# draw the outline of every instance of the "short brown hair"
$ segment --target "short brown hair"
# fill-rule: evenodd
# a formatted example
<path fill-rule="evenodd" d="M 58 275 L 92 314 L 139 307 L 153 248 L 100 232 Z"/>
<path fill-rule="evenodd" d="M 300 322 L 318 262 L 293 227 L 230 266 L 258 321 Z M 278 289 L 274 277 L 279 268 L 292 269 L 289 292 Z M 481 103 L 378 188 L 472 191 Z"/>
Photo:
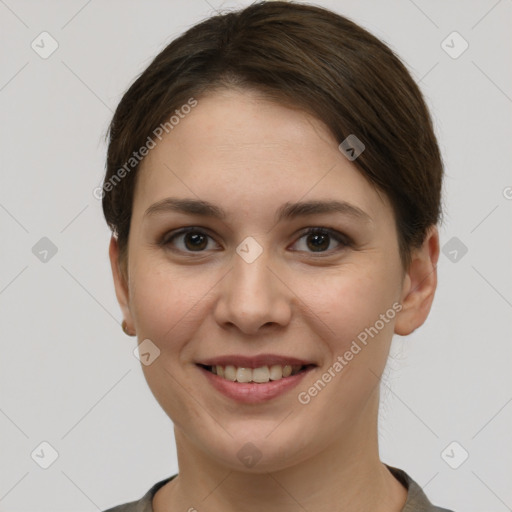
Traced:
<path fill-rule="evenodd" d="M 213 16 L 192 27 L 164 48 L 124 94 L 110 124 L 102 206 L 106 221 L 117 237 L 122 261 L 126 263 L 128 239 L 138 165 L 107 189 L 117 171 L 129 161 L 134 150 L 144 145 L 150 134 L 176 110 L 190 100 L 221 87 L 257 90 L 268 98 L 288 106 L 302 109 L 324 122 L 339 143 L 352 133 L 365 144 L 365 149 L 353 163 L 372 185 L 386 194 L 394 210 L 402 265 L 408 268 L 412 249 L 421 245 L 430 226 L 439 222 L 441 212 L 442 160 L 429 113 L 421 92 L 402 62 L 386 44 L 349 19 L 321 7 L 291 2 L 256 2 L 241 10 Z"/>

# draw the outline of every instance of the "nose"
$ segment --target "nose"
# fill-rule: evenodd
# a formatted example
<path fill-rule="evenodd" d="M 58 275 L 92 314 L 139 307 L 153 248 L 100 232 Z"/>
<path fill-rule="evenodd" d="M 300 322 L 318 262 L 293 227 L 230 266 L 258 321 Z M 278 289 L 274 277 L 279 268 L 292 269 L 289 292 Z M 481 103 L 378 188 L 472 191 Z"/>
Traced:
<path fill-rule="evenodd" d="M 248 335 L 285 326 L 290 322 L 294 298 L 294 294 L 285 283 L 284 276 L 280 275 L 279 266 L 270 262 L 269 252 L 266 248 L 257 259 L 251 262 L 247 261 L 237 253 L 233 257 L 233 264 L 231 269 L 223 280 L 219 283 L 220 293 L 215 309 L 214 315 L 218 324 L 225 328 L 237 328 L 242 332 Z"/>

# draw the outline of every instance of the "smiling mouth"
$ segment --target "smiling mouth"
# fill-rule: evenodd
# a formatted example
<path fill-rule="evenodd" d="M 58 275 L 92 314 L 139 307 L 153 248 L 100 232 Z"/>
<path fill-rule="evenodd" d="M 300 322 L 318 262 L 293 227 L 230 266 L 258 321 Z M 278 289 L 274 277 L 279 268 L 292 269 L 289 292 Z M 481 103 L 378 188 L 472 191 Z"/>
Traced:
<path fill-rule="evenodd" d="M 277 365 L 263 366 L 256 368 L 237 367 L 233 365 L 228 365 L 224 366 L 218 365 L 210 366 L 199 364 L 197 365 L 225 380 L 241 383 L 267 383 L 271 381 L 278 381 L 308 370 L 316 366 L 312 364 L 306 365 Z"/>

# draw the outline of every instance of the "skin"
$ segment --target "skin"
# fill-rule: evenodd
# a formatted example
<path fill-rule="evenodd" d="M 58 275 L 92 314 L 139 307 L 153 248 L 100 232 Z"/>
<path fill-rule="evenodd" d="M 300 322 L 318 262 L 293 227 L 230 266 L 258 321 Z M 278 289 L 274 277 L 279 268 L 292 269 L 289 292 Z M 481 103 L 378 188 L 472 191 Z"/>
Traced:
<path fill-rule="evenodd" d="M 151 365 L 141 365 L 150 389 L 174 425 L 180 475 L 159 490 L 153 500 L 154 510 L 244 511 L 331 511 L 333 503 L 346 512 L 368 510 L 400 512 L 406 500 L 406 491 L 379 459 L 377 429 L 380 379 L 386 363 L 393 334 L 407 335 L 423 324 L 431 308 L 437 282 L 436 267 L 439 251 L 438 230 L 432 225 L 422 246 L 414 252 L 408 270 L 401 266 L 394 215 L 387 197 L 376 190 L 338 149 L 338 144 L 322 122 L 303 112 L 268 101 L 251 91 L 220 90 L 198 98 L 198 104 L 148 155 L 142 163 L 135 192 L 126 267 L 120 262 L 117 241 L 112 237 L 109 251 L 117 297 L 129 330 L 141 341 L 149 338 L 161 352 Z M 253 356 L 263 352 L 290 355 L 315 362 L 318 366 L 294 389 L 263 404 L 237 404 L 211 387 L 194 362 L 227 353 Z M 359 333 L 376 322 L 396 302 L 403 308 L 306 406 L 298 402 L 297 394 L 313 385 L 350 346 Z M 319 214 L 275 222 L 274 213 L 286 201 L 341 199 L 365 211 L 370 218 L 367 222 L 339 213 Z M 144 217 L 147 207 L 169 196 L 206 200 L 227 210 L 225 220 L 173 212 Z M 352 244 L 345 246 L 328 235 L 319 251 L 303 229 L 311 226 L 331 228 L 351 238 Z M 164 236 L 185 226 L 194 226 L 207 236 L 199 250 L 189 238 L 180 235 L 166 246 L 157 245 Z M 235 252 L 238 245 L 250 235 L 264 250 L 254 262 L 248 263 Z M 262 457 L 251 469 L 242 463 L 236 454 L 248 441 L 257 447 Z"/>

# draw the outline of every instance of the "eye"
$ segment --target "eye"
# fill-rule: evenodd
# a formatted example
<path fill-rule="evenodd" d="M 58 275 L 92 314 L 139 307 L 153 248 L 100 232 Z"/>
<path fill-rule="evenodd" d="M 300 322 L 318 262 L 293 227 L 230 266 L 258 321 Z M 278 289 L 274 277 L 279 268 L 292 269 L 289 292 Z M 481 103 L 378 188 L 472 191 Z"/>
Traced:
<path fill-rule="evenodd" d="M 182 252 L 203 252 L 208 246 L 208 241 L 214 239 L 199 228 L 190 227 L 182 229 L 177 232 L 171 234 L 171 236 L 165 236 L 160 243 L 160 245 L 165 246 L 172 245 L 177 246 L 177 249 Z M 175 240 L 181 240 L 183 244 L 176 243 Z"/>
<path fill-rule="evenodd" d="M 332 250 L 328 250 L 333 240 L 342 247 L 336 250 L 341 250 L 350 245 L 350 242 L 346 236 L 330 228 L 314 227 L 307 229 L 302 235 L 296 243 L 300 245 L 300 240 L 306 238 L 305 243 L 302 245 L 306 247 L 306 250 L 310 250 L 315 253 L 333 252 Z"/>
<path fill-rule="evenodd" d="M 341 233 L 330 228 L 316 227 L 311 227 L 303 231 L 299 239 L 294 245 L 301 245 L 301 240 L 306 239 L 302 249 L 292 249 L 295 250 L 317 253 L 334 252 L 341 250 L 350 245 L 350 239 Z M 166 234 L 159 243 L 163 247 L 174 246 L 178 252 L 194 252 L 198 253 L 203 252 L 208 249 L 209 241 L 214 239 L 203 230 L 195 227 L 188 227 L 177 231 Z M 339 248 L 333 250 L 331 247 L 333 240 L 338 244 Z"/>

